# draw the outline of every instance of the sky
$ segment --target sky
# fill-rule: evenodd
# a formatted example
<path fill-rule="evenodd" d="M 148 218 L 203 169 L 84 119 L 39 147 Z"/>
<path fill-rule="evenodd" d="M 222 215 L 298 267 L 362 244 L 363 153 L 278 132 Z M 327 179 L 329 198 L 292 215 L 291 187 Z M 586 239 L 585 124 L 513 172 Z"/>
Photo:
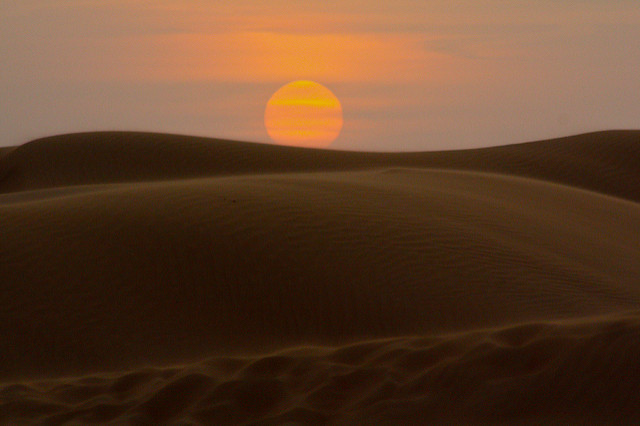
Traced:
<path fill-rule="evenodd" d="M 35 138 L 63 133 L 102 130 L 128 130 L 165 132 L 271 143 L 262 119 L 270 96 L 289 81 L 314 80 L 330 89 L 342 103 L 344 126 L 332 149 L 380 151 L 419 151 L 457 149 L 508 144 L 598 130 L 640 128 L 640 2 L 636 0 L 331 0 L 319 1 L 193 0 L 0 0 L 0 146 L 18 145 Z"/>

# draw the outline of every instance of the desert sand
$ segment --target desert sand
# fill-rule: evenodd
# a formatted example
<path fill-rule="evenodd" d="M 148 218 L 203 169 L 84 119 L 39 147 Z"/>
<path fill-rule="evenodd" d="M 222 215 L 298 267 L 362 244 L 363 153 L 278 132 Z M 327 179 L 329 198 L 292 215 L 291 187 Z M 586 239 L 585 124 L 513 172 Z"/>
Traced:
<path fill-rule="evenodd" d="M 364 153 L 306 149 L 172 135 L 118 132 L 87 133 L 49 137 L 0 152 L 0 423 L 261 424 L 634 424 L 640 418 L 640 131 L 611 131 L 484 149 L 422 153 Z"/>

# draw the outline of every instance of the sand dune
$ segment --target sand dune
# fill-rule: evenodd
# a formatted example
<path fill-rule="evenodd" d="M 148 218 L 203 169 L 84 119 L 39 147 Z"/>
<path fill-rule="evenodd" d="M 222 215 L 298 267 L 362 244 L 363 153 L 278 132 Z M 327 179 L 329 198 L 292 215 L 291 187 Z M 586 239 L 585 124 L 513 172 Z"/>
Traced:
<path fill-rule="evenodd" d="M 278 424 L 288 421 L 315 424 L 391 424 L 513 422 L 628 423 L 640 417 L 633 397 L 640 389 L 637 371 L 640 292 L 640 132 L 619 131 L 477 150 L 449 152 L 388 154 L 310 150 L 177 136 L 129 133 L 77 134 L 38 140 L 0 154 L 0 406 L 0 422 L 19 421 L 149 423 L 181 420 L 207 424 Z"/>

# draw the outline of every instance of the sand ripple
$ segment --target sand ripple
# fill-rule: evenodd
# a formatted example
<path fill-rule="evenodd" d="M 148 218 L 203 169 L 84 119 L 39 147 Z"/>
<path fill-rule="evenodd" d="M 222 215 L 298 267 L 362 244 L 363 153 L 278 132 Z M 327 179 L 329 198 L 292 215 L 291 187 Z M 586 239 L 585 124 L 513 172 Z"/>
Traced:
<path fill-rule="evenodd" d="M 240 424 L 273 425 L 291 422 L 298 424 L 456 424 L 493 422 L 518 423 L 551 420 L 565 424 L 608 424 L 615 422 L 630 424 L 640 420 L 640 409 L 636 397 L 640 389 L 640 316 L 631 315 L 617 318 L 595 318 L 565 322 L 537 322 L 490 330 L 481 330 L 451 335 L 407 337 L 359 342 L 339 347 L 298 347 L 252 357 L 218 357 L 188 365 L 169 368 L 147 368 L 119 373 L 4 385 L 0 389 L 0 422 L 62 424 L 66 422 L 152 424 L 171 422 L 186 424 Z"/>

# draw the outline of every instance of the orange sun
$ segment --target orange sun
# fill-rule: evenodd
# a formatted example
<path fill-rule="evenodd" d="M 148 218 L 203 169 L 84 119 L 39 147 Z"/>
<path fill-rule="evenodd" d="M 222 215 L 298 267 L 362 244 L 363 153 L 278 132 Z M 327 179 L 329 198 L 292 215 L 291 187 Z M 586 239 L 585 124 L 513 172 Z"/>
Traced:
<path fill-rule="evenodd" d="M 318 83 L 310 81 L 294 81 L 284 86 L 274 93 L 267 103 L 264 119 L 268 134 L 278 144 L 304 147 L 323 148 L 327 147 L 338 137 L 343 125 L 342 107 L 338 99 L 330 90 Z"/>

